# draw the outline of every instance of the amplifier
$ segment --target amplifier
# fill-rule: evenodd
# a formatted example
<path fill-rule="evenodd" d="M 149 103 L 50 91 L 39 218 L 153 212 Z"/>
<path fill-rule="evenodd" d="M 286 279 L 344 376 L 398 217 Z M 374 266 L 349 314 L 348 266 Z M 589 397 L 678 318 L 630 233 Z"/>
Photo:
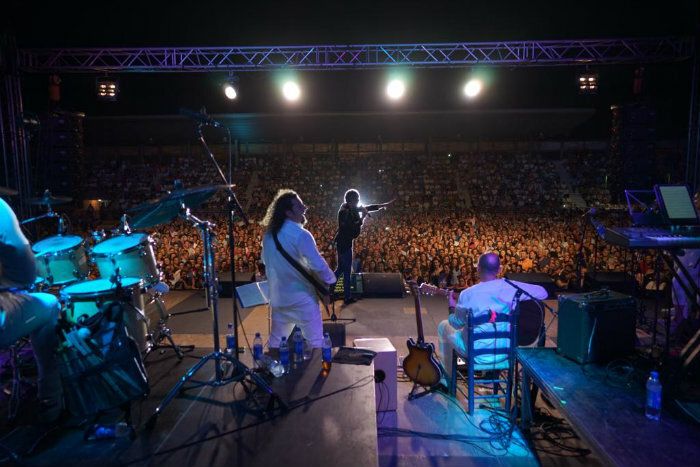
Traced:
<path fill-rule="evenodd" d="M 592 362 L 601 363 L 633 353 L 636 339 L 635 325 L 636 303 L 631 296 L 612 291 L 602 290 L 596 292 L 559 296 L 557 350 L 562 355 L 579 363 L 587 363 Z"/>

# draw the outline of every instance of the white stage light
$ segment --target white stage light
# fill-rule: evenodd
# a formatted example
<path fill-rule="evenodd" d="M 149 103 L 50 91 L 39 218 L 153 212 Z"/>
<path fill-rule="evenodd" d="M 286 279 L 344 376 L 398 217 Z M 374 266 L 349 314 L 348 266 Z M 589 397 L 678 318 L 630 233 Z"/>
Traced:
<path fill-rule="evenodd" d="M 397 100 L 404 96 L 405 91 L 405 87 L 404 82 L 398 79 L 394 79 L 389 82 L 386 89 L 387 94 L 389 98 L 393 100 Z"/>
<path fill-rule="evenodd" d="M 232 100 L 236 99 L 237 95 L 236 87 L 232 84 L 228 83 L 224 86 L 224 93 L 225 95 L 228 99 Z"/>
<path fill-rule="evenodd" d="M 289 81 L 284 84 L 282 89 L 284 97 L 289 101 L 296 101 L 300 98 L 301 92 L 300 88 L 297 83 L 292 81 Z"/>
<path fill-rule="evenodd" d="M 481 91 L 483 86 L 481 81 L 477 79 L 470 79 L 466 84 L 464 88 L 464 92 L 465 96 L 469 98 L 473 98 L 477 96 Z"/>

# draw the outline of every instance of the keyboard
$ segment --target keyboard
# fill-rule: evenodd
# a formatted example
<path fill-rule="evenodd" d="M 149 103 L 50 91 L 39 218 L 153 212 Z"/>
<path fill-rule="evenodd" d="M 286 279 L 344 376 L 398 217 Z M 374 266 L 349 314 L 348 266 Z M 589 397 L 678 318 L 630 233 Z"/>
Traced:
<path fill-rule="evenodd" d="M 657 248 L 661 249 L 674 248 L 700 248 L 700 226 L 684 226 L 675 228 L 655 227 L 620 227 L 606 228 L 603 237 L 606 242 L 619 246 L 631 248 L 647 248 L 652 249 Z"/>

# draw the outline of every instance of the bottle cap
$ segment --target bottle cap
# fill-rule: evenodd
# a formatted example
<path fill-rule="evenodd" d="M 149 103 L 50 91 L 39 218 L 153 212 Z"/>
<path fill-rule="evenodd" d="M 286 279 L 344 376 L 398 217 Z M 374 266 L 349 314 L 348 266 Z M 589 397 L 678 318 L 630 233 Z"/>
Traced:
<path fill-rule="evenodd" d="M 655 379 L 658 379 L 659 377 L 659 373 L 656 371 L 651 371 L 651 377 Z"/>

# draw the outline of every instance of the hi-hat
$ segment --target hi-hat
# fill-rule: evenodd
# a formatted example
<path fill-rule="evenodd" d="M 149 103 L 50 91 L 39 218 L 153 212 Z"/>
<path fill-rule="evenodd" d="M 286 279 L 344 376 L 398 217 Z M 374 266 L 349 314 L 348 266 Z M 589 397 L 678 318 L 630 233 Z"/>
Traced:
<path fill-rule="evenodd" d="M 35 197 L 29 199 L 29 204 L 36 205 L 45 205 L 49 206 L 68 203 L 68 202 L 72 201 L 72 197 L 60 196 L 55 196 L 51 195 L 50 191 L 46 190 L 42 197 Z"/>
<path fill-rule="evenodd" d="M 151 227 L 171 221 L 180 214 L 183 205 L 191 209 L 195 209 L 220 190 L 224 190 L 233 189 L 234 185 L 213 185 L 184 189 L 176 189 L 162 197 L 142 204 L 128 210 L 132 215 L 130 226 L 138 229 Z"/>
<path fill-rule="evenodd" d="M 0 187 L 0 196 L 14 196 L 18 194 L 18 191 L 13 189 L 1 186 Z"/>

